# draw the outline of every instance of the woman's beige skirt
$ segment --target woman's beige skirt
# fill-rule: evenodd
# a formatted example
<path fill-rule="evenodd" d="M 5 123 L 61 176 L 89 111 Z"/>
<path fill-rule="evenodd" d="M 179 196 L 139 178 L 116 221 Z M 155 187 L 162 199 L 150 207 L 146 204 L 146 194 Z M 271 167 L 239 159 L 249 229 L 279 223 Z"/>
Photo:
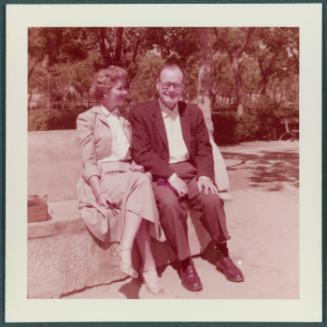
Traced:
<path fill-rule="evenodd" d="M 79 203 L 79 207 L 81 215 L 88 228 L 95 237 L 102 241 L 109 242 L 120 242 L 123 229 L 126 223 L 125 219 L 127 211 L 135 213 L 150 222 L 149 227 L 149 231 L 152 236 L 158 240 L 163 240 L 163 237 L 159 222 L 159 216 L 152 189 L 152 180 L 149 174 L 141 172 L 130 171 L 128 163 L 122 163 L 118 169 L 113 167 L 111 163 L 101 164 L 101 189 L 107 193 L 112 201 L 119 210 L 119 214 L 115 214 L 113 210 L 98 206 L 91 188 L 82 178 L 78 184 Z"/>

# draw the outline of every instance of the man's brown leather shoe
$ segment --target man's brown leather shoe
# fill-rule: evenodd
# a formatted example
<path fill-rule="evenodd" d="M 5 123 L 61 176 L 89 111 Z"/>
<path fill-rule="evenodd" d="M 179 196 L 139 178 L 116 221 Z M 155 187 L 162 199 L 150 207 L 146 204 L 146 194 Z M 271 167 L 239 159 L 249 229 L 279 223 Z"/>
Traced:
<path fill-rule="evenodd" d="M 217 260 L 216 265 L 216 269 L 225 275 L 226 279 L 233 282 L 242 282 L 244 281 L 244 277 L 242 272 L 241 271 L 234 263 L 231 259 L 230 257 L 224 257 L 222 256 Z"/>
<path fill-rule="evenodd" d="M 203 289 L 202 284 L 200 278 L 197 273 L 193 264 L 194 263 L 192 263 L 183 268 L 180 269 L 180 274 L 183 286 L 190 291 L 197 292 L 197 291 L 201 291 Z"/>

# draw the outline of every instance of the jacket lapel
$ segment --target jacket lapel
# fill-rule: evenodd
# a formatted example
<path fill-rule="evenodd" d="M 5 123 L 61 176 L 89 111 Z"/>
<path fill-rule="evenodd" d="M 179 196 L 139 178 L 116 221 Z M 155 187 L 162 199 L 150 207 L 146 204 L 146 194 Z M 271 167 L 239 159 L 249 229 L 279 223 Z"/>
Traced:
<path fill-rule="evenodd" d="M 127 138 L 129 142 L 130 144 L 132 140 L 131 133 L 131 127 L 130 123 L 124 116 L 120 116 L 120 121 L 122 124 L 124 133 Z"/>
<path fill-rule="evenodd" d="M 119 112 L 118 117 L 121 124 L 126 137 L 129 142 L 130 144 L 131 142 L 131 128 L 130 124 L 124 115 L 124 114 Z M 108 127 L 110 128 L 109 124 L 108 123 L 106 115 L 103 112 L 103 111 L 102 107 L 98 106 L 95 106 L 93 110 L 94 112 L 97 116 L 100 121 Z"/>
<path fill-rule="evenodd" d="M 152 117 L 154 122 L 154 126 L 161 138 L 167 150 L 168 150 L 168 141 L 166 132 L 161 112 L 159 105 L 158 100 L 156 100 L 153 109 Z"/>
<path fill-rule="evenodd" d="M 107 126 L 109 127 L 106 117 L 102 110 L 102 107 L 100 106 L 95 106 L 94 108 L 93 106 L 93 111 L 97 116 L 98 119 Z"/>
<path fill-rule="evenodd" d="M 186 104 L 182 102 L 180 102 L 179 105 L 179 111 L 181 126 L 183 136 L 184 140 L 185 143 L 189 153 L 191 153 L 191 136 L 190 119 L 188 110 L 186 108 Z"/>

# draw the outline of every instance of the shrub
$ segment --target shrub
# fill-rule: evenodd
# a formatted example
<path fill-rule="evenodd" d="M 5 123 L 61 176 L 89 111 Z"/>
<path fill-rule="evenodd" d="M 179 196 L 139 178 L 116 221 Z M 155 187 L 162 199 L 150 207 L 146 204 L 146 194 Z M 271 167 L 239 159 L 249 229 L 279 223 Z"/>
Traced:
<path fill-rule="evenodd" d="M 241 116 L 236 118 L 236 123 L 234 135 L 235 135 L 235 142 L 248 141 L 252 141 L 256 139 L 256 136 L 259 129 L 260 128 L 258 116 L 254 113 L 245 113 Z"/>
<path fill-rule="evenodd" d="M 76 127 L 76 122 L 77 114 L 75 111 L 63 108 L 65 109 L 61 110 L 53 110 L 47 121 L 47 126 L 48 130 L 54 130 L 71 129 L 75 129 Z"/>
<path fill-rule="evenodd" d="M 235 131 L 236 121 L 235 114 L 233 113 L 215 113 L 212 117 L 213 122 L 214 126 L 214 136 L 215 142 L 219 145 L 227 145 L 236 143 L 235 138 Z"/>
<path fill-rule="evenodd" d="M 72 109 L 68 108 L 63 108 L 58 110 L 56 109 L 46 110 L 42 109 L 32 110 L 30 111 L 28 116 L 29 120 L 28 125 L 28 130 L 31 131 L 58 130 L 69 129 L 76 129 L 76 119 L 78 114 L 87 109 L 85 108 Z"/>
<path fill-rule="evenodd" d="M 47 121 L 49 116 L 49 112 L 48 110 L 40 109 L 36 109 L 34 110 L 30 110 L 28 113 L 28 131 L 42 131 L 47 130 Z"/>
<path fill-rule="evenodd" d="M 269 108 L 265 109 L 259 109 L 257 112 L 259 127 L 254 137 L 258 140 L 276 140 L 278 137 L 280 126 L 280 122 L 278 118 L 276 116 L 275 111 Z"/>
<path fill-rule="evenodd" d="M 294 109 L 293 111 L 289 109 L 285 110 L 277 107 L 268 97 L 262 96 L 251 108 L 247 108 L 242 116 L 236 116 L 236 110 L 227 112 L 215 112 L 212 116 L 214 127 L 214 138 L 217 144 L 222 145 L 227 145 L 241 142 L 259 140 L 276 140 L 283 131 L 283 127 L 280 122 L 281 117 L 289 116 L 292 112 L 294 117 Z"/>
<path fill-rule="evenodd" d="M 264 140 L 268 141 L 277 139 L 280 132 L 280 124 L 279 120 L 275 115 L 274 111 L 270 111 L 269 109 L 260 109 L 254 112 L 248 112 L 239 117 L 236 118 L 235 137 L 235 142 L 247 141 L 260 140 Z"/>

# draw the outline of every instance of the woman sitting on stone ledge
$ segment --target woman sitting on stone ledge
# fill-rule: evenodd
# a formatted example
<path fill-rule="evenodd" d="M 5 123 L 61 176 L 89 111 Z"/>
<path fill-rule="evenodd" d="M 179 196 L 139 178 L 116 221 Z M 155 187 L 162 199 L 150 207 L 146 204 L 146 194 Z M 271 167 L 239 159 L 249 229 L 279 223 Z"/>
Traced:
<path fill-rule="evenodd" d="M 77 130 L 79 138 L 83 164 L 83 173 L 78 185 L 79 211 L 87 227 L 96 238 L 104 242 L 119 242 L 116 253 L 120 263 L 120 269 L 126 274 L 134 278 L 138 278 L 138 273 L 134 268 L 132 262 L 132 250 L 135 239 L 143 261 L 141 272 L 146 287 L 153 295 L 162 292 L 159 282 L 156 267 L 151 248 L 150 234 L 159 240 L 161 235 L 158 213 L 153 194 L 150 174 L 143 173 L 143 167 L 132 162 L 130 153 L 131 129 L 122 109 L 127 93 L 127 74 L 125 70 L 116 66 L 110 66 L 109 68 L 100 70 L 96 75 L 90 91 L 97 103 L 94 107 L 80 114 L 77 119 Z"/>

